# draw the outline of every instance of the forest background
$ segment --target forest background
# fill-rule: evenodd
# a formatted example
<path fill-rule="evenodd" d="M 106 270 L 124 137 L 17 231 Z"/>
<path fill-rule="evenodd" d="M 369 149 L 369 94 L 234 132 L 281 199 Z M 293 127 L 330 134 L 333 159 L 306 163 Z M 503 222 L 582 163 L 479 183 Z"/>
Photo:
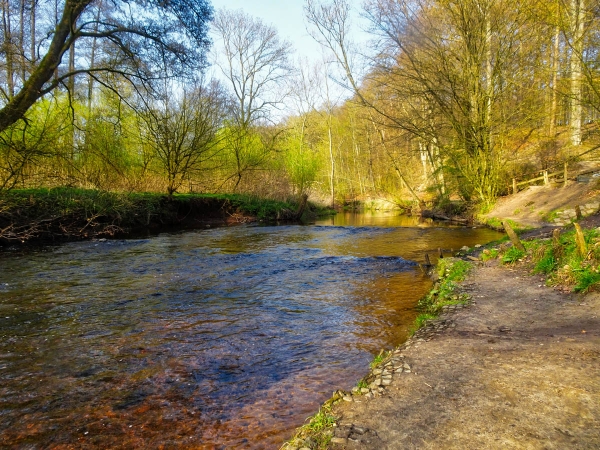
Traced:
<path fill-rule="evenodd" d="M 600 104 L 600 4 L 591 0 L 365 0 L 361 13 L 369 22 L 370 44 L 358 46 L 352 39 L 348 0 L 305 0 L 306 30 L 323 48 L 323 59 L 316 63 L 294 58 L 292 45 L 279 37 L 275 28 L 242 11 L 214 10 L 207 0 L 2 0 L 0 55 L 0 193 L 16 189 L 68 187 L 118 192 L 205 193 L 243 193 L 280 200 L 311 198 L 332 206 L 383 199 L 399 204 L 431 202 L 442 205 L 454 199 L 477 204 L 485 211 L 499 195 L 509 192 L 512 180 L 584 158 L 598 157 Z M 220 75 L 210 80 L 206 74 L 211 65 Z M 210 53 L 211 39 L 219 51 Z"/>

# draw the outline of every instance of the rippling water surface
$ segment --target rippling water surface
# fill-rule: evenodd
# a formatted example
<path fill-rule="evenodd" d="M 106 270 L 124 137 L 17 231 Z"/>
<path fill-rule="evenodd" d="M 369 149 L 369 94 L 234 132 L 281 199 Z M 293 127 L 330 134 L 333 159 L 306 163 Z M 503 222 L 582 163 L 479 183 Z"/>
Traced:
<path fill-rule="evenodd" d="M 484 229 L 430 227 L 395 216 L 340 216 L 316 226 L 238 227 L 162 235 L 148 239 L 75 243 L 27 254 L 0 254 L 0 447 L 29 448 L 276 448 L 337 388 L 349 389 L 363 376 L 374 353 L 401 343 L 415 317 L 414 304 L 431 286 L 415 263 L 439 247 L 456 248 L 496 239 L 498 234 Z"/>

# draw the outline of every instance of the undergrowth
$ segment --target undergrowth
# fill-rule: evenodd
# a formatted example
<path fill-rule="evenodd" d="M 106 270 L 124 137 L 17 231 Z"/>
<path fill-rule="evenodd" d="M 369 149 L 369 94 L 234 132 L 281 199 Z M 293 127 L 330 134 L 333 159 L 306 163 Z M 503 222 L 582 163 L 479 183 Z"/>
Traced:
<path fill-rule="evenodd" d="M 281 450 L 294 449 L 301 447 L 306 447 L 315 450 L 322 450 L 326 449 L 331 441 L 332 435 L 332 428 L 336 421 L 336 417 L 332 415 L 330 403 L 327 403 L 320 408 L 317 414 L 307 419 L 307 423 L 297 430 L 293 438 L 282 445 Z"/>
<path fill-rule="evenodd" d="M 482 254 L 482 260 L 491 259 L 497 257 L 505 264 L 514 264 L 518 262 L 522 262 L 530 266 L 532 273 L 543 274 L 547 276 L 547 286 L 565 286 L 575 292 L 586 292 L 600 289 L 600 231 L 594 228 L 583 230 L 585 245 L 585 254 L 581 254 L 577 247 L 575 228 L 561 234 L 556 242 L 551 239 L 536 239 L 522 242 L 525 248 L 525 252 L 519 250 L 513 246 L 509 247 L 502 246 L 498 249 L 487 249 Z"/>
<path fill-rule="evenodd" d="M 82 239 L 99 236 L 110 236 L 147 227 L 177 226 L 188 218 L 214 217 L 238 214 L 264 221 L 298 219 L 298 204 L 238 194 L 201 195 L 197 194 L 177 194 L 170 197 L 157 193 L 142 193 L 114 192 L 69 188 L 42 189 L 13 190 L 2 192 L 0 199 L 0 241 L 11 243 L 41 240 L 63 240 Z M 323 213 L 311 205 L 304 210 L 315 209 L 318 213 Z"/>

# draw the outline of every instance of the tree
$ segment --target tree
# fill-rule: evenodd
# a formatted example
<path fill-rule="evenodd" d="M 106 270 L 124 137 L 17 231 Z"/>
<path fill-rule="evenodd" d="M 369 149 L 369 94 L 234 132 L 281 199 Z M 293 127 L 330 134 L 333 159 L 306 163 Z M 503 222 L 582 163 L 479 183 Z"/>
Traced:
<path fill-rule="evenodd" d="M 282 87 L 291 70 L 288 57 L 290 50 L 290 43 L 280 40 L 275 28 L 240 11 L 219 10 L 214 21 L 214 27 L 222 46 L 222 57 L 216 61 L 224 76 L 228 80 L 237 104 L 234 110 L 234 120 L 229 130 L 229 144 L 235 160 L 235 189 L 239 184 L 245 171 L 258 165 L 264 158 L 255 158 L 260 152 L 245 152 L 244 145 L 254 140 L 248 137 L 253 134 L 252 129 L 258 125 L 268 123 L 275 108 L 276 110 L 286 96 L 286 92 L 282 92 Z M 269 142 L 264 142 L 265 148 L 261 155 L 266 157 L 269 152 Z M 245 158 L 249 154 L 253 158 Z"/>
<path fill-rule="evenodd" d="M 369 18 L 381 37 L 381 43 L 377 66 L 379 89 L 386 92 L 385 102 L 377 103 L 378 111 L 385 112 L 383 104 L 395 102 L 394 112 L 385 115 L 390 122 L 412 134 L 431 139 L 435 137 L 441 156 L 458 178 L 457 186 L 465 198 L 473 197 L 486 204 L 493 202 L 497 195 L 501 181 L 502 150 L 512 127 L 524 125 L 527 103 L 512 101 L 516 98 L 522 98 L 529 83 L 528 77 L 532 69 L 521 49 L 526 49 L 531 28 L 524 25 L 529 17 L 519 2 L 490 0 L 468 0 L 456 2 L 418 0 L 407 3 L 373 0 L 368 3 Z"/>
<path fill-rule="evenodd" d="M 213 159 L 221 147 L 217 138 L 218 132 L 222 127 L 227 116 L 227 98 L 220 84 L 214 81 L 207 86 L 197 85 L 193 90 L 185 90 L 178 100 L 173 90 L 167 90 L 159 104 L 148 105 L 142 113 L 141 118 L 145 125 L 142 135 L 145 145 L 151 148 L 159 161 L 166 176 L 167 191 L 170 196 L 177 191 L 191 174 L 200 170 L 202 164 Z"/>
<path fill-rule="evenodd" d="M 208 21 L 212 18 L 212 9 L 207 0 L 173 0 L 166 2 L 159 0 L 116 0 L 111 9 L 101 9 L 101 5 L 93 0 L 63 0 L 62 4 L 57 2 L 57 22 L 48 24 L 47 35 L 41 36 L 38 22 L 32 19 L 30 24 L 32 40 L 31 47 L 39 48 L 44 54 L 41 59 L 31 58 L 27 65 L 22 61 L 23 80 L 18 85 L 14 76 L 16 60 L 14 54 L 25 54 L 25 48 L 15 49 L 14 31 L 8 30 L 17 20 L 11 16 L 8 6 L 3 9 L 4 31 L 3 47 L 6 60 L 4 70 L 7 90 L 3 90 L 3 105 L 0 111 L 0 131 L 4 130 L 25 116 L 26 112 L 37 100 L 80 74 L 86 74 L 98 80 L 98 73 L 113 72 L 130 81 L 136 81 L 148 86 L 157 79 L 184 73 L 187 69 L 203 67 L 206 61 L 205 54 L 210 42 L 207 36 Z M 82 47 L 97 48 L 98 39 L 104 43 L 104 57 L 93 56 L 93 64 L 84 65 L 85 58 L 76 58 L 79 66 L 63 64 L 64 55 L 72 52 L 76 43 Z M 17 40 L 19 46 L 25 46 L 25 39 Z M 169 67 L 171 72 L 163 73 L 163 67 Z M 3 4 L 8 5 L 11 0 L 4 0 Z M 21 28 L 20 35 L 25 35 Z"/>

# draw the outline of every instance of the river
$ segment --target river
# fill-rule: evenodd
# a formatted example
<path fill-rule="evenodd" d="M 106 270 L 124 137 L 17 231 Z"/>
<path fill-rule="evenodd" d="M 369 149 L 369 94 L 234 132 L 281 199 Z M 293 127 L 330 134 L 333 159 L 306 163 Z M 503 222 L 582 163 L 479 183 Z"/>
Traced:
<path fill-rule="evenodd" d="M 448 227 L 393 214 L 345 214 L 307 226 L 240 226 L 167 234 L 141 239 L 78 242 L 26 252 L 6 251 L 0 254 L 0 447 L 29 449 L 40 448 L 276 448 L 337 389 L 351 389 L 365 373 L 374 354 L 402 343 L 416 315 L 415 302 L 431 288 L 431 282 L 415 262 L 423 262 L 424 253 L 436 254 L 438 248 L 455 249 L 497 239 L 500 234 L 484 228 Z"/>

